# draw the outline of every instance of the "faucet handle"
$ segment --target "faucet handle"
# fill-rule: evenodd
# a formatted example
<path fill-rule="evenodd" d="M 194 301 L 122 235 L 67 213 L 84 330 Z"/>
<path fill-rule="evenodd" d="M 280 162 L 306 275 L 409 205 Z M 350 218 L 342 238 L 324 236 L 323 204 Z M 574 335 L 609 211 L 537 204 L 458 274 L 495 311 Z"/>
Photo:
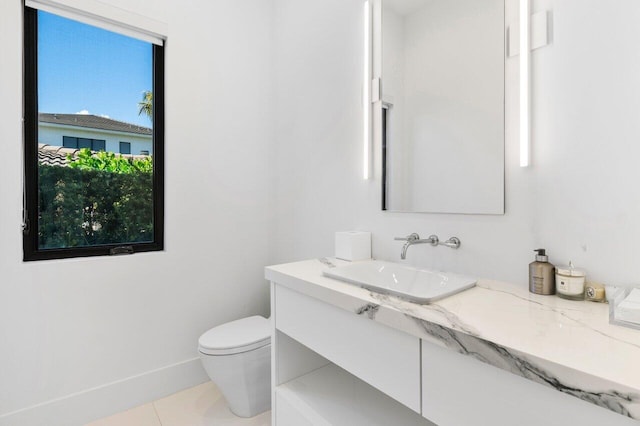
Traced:
<path fill-rule="evenodd" d="M 420 238 L 419 234 L 415 233 L 413 233 L 405 237 L 395 237 L 394 240 L 399 241 L 408 241 L 413 242 L 419 240 L 420 240 Z"/>
<path fill-rule="evenodd" d="M 451 248 L 457 249 L 459 248 L 461 244 L 460 240 L 456 237 L 451 237 L 446 241 L 442 243 L 441 244 Z"/>

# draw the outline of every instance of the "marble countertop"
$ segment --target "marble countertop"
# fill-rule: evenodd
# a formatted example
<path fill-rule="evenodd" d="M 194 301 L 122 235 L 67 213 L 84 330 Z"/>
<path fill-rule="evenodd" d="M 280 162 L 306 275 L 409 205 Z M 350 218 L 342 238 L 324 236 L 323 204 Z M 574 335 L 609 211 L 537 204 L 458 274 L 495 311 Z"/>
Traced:
<path fill-rule="evenodd" d="M 532 295 L 525 286 L 489 280 L 479 280 L 476 287 L 428 305 L 421 305 L 371 291 L 323 276 L 322 270 L 350 262 L 323 258 L 267 267 L 265 271 L 266 279 L 423 339 L 473 357 L 481 361 L 640 421 L 640 331 L 608 324 L 608 304 L 583 301 L 568 301 L 555 296 Z"/>

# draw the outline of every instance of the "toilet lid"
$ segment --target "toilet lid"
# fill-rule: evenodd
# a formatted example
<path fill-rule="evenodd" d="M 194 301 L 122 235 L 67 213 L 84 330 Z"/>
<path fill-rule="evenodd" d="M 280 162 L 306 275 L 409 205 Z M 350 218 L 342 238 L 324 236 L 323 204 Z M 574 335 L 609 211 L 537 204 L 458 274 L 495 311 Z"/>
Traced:
<path fill-rule="evenodd" d="M 271 331 L 270 321 L 263 317 L 259 316 L 252 316 L 220 325 L 209 330 L 202 335 L 199 340 L 199 351 L 206 354 L 215 355 L 225 355 L 244 352 L 262 347 L 270 343 Z"/>

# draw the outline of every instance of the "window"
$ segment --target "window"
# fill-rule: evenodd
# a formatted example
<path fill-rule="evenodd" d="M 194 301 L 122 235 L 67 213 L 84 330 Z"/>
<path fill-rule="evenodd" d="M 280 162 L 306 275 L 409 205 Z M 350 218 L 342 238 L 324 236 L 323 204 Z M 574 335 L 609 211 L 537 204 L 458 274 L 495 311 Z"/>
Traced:
<path fill-rule="evenodd" d="M 120 154 L 131 154 L 131 143 L 127 142 L 122 142 L 122 140 L 119 144 L 119 150 Z"/>
<path fill-rule="evenodd" d="M 106 151 L 106 140 L 101 140 L 86 138 L 71 137 L 67 136 L 63 136 L 63 147 L 76 149 L 87 148 L 93 151 Z"/>
<path fill-rule="evenodd" d="M 25 201 L 23 249 L 25 261 L 163 250 L 164 82 L 164 51 L 162 45 L 147 41 L 150 37 L 138 37 L 129 24 L 125 30 L 113 32 L 51 13 L 55 8 L 48 7 L 46 11 L 24 6 L 24 27 Z M 131 143 L 117 141 L 118 134 L 126 136 L 127 132 L 151 136 L 152 155 L 145 158 L 127 158 L 117 155 L 116 148 L 121 153 L 131 153 Z M 110 28 L 118 27 L 111 20 L 107 20 Z M 50 148 L 57 145 L 71 150 Z M 26 0 L 30 6 L 38 1 Z"/>

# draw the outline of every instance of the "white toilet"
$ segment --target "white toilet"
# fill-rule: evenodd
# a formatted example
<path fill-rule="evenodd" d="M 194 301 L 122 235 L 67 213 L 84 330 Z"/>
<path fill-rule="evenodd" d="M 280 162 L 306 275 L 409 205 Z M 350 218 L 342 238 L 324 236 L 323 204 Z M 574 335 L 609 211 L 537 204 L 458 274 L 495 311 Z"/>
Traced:
<path fill-rule="evenodd" d="M 226 399 L 232 412 L 236 415 L 242 417 L 251 417 L 271 409 L 271 383 L 270 364 L 271 352 L 270 321 L 260 316 L 252 316 L 220 325 L 205 332 L 199 339 L 199 353 L 204 367 L 209 377 L 218 387 Z"/>

